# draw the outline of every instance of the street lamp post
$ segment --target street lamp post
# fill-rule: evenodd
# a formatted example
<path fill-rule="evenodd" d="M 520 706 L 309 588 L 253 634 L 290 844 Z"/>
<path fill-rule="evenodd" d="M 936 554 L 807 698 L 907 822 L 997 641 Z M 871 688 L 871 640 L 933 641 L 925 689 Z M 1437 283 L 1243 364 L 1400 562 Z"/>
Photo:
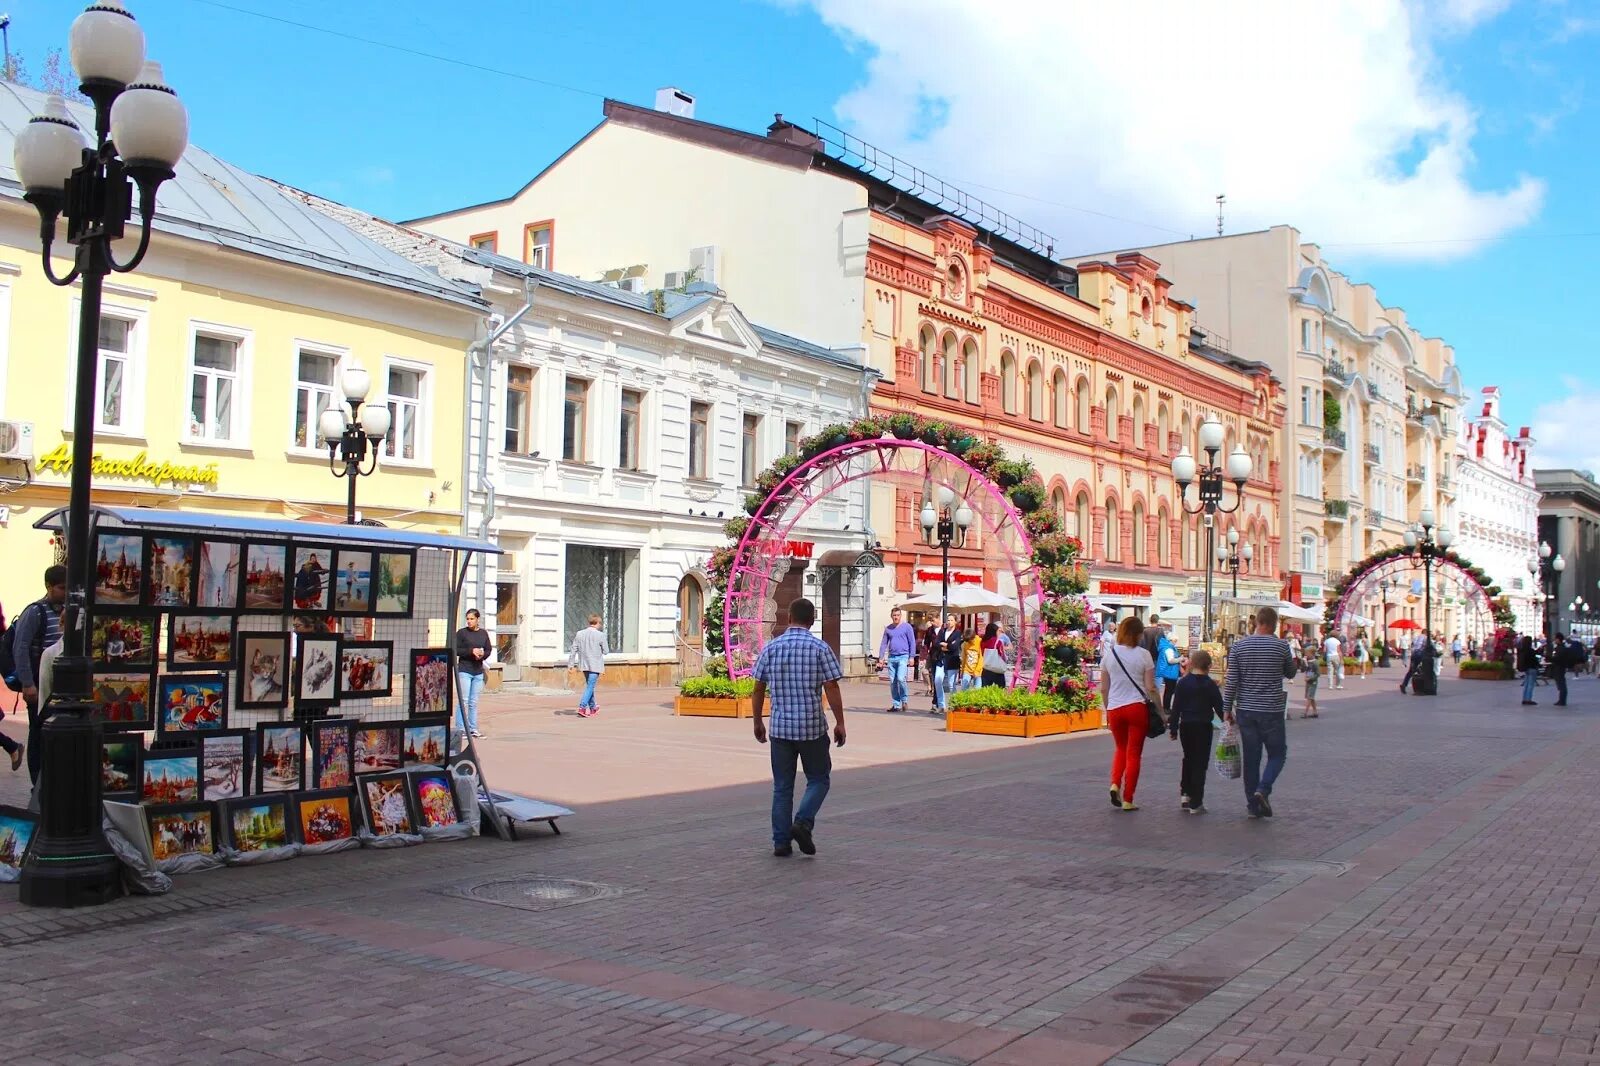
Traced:
<path fill-rule="evenodd" d="M 1436 525 L 1435 514 L 1431 507 L 1425 506 L 1421 511 L 1419 524 L 1404 532 L 1404 543 L 1423 567 L 1425 578 L 1424 596 L 1425 604 L 1425 646 L 1431 656 L 1433 639 L 1432 618 L 1431 571 L 1434 559 L 1441 557 L 1453 541 L 1453 535 L 1448 528 Z"/>
<path fill-rule="evenodd" d="M 1247 543 L 1240 548 L 1239 544 L 1240 536 L 1237 528 L 1228 530 L 1226 546 L 1219 545 L 1216 552 L 1218 562 L 1226 567 L 1230 572 L 1232 581 L 1232 595 L 1236 600 L 1238 596 L 1238 578 L 1242 561 L 1246 570 L 1253 557 L 1253 547 Z"/>
<path fill-rule="evenodd" d="M 1205 633 L 1212 636 L 1213 560 L 1215 554 L 1215 516 L 1217 512 L 1230 513 L 1237 510 L 1243 501 L 1243 489 L 1250 476 L 1253 464 L 1248 454 L 1238 444 L 1226 459 L 1226 472 L 1217 462 L 1225 437 L 1224 428 L 1217 419 L 1209 418 L 1199 428 L 1200 445 L 1206 456 L 1206 463 L 1200 466 L 1185 444 L 1171 462 L 1172 475 L 1179 488 L 1180 504 L 1188 514 L 1206 514 L 1207 531 L 1205 597 Z M 1222 506 L 1225 477 L 1235 484 L 1235 500 L 1231 507 Z M 1187 488 L 1198 477 L 1198 504 L 1191 508 L 1187 501 Z"/>
<path fill-rule="evenodd" d="M 30 905 L 62 907 L 102 903 L 120 894 L 119 868 L 101 833 L 100 725 L 90 705 L 93 672 L 87 646 L 87 596 L 95 572 L 89 530 L 101 308 L 104 280 L 110 273 L 135 270 L 148 250 L 158 187 L 172 176 L 188 142 L 186 109 L 163 80 L 159 64 L 146 61 L 143 31 L 118 0 L 97 0 L 71 24 L 68 52 L 83 94 L 94 103 L 95 139 L 88 144 L 61 96 L 54 93 L 15 137 L 14 165 L 25 199 L 39 212 L 43 270 L 50 282 L 65 287 L 81 281 L 68 515 L 66 524 L 68 583 L 63 652 L 54 664 L 49 705 L 41 709 L 40 831 L 22 871 L 20 899 Z M 130 259 L 119 263 L 112 249 L 133 213 L 133 186 L 139 190 L 138 243 Z M 74 247 L 74 267 L 63 277 L 54 273 L 52 250 L 61 216 L 66 216 L 66 241 Z"/>
<path fill-rule="evenodd" d="M 1383 650 L 1382 660 L 1386 663 L 1388 659 L 1388 652 L 1387 617 L 1388 605 L 1387 598 L 1391 589 L 1396 588 L 1397 582 L 1388 576 L 1379 581 L 1382 600 L 1382 632 L 1380 636 L 1380 645 Z"/>
<path fill-rule="evenodd" d="M 1546 542 L 1540 542 L 1537 558 L 1530 558 L 1527 563 L 1528 572 L 1537 578 L 1543 602 L 1543 625 L 1545 642 L 1547 647 L 1553 635 L 1550 613 L 1551 602 L 1556 598 L 1559 578 L 1566 566 L 1565 559 Z"/>
<path fill-rule="evenodd" d="M 966 534 L 974 518 L 973 513 L 965 500 L 955 507 L 955 493 L 946 486 L 938 486 L 930 497 L 926 497 L 920 514 L 920 521 L 926 545 L 939 547 L 941 551 L 941 611 L 938 625 L 942 626 L 949 611 L 949 597 L 950 575 L 949 557 L 952 546 L 959 549 L 964 546 Z"/>
<path fill-rule="evenodd" d="M 330 472 L 348 480 L 346 524 L 356 525 L 356 489 L 358 477 L 371 475 L 376 470 L 378 453 L 391 425 L 391 415 L 387 406 L 380 404 L 362 406 L 370 389 L 370 374 L 361 366 L 351 366 L 343 372 L 341 386 L 347 405 L 330 406 L 319 415 L 319 435 L 329 451 Z"/>

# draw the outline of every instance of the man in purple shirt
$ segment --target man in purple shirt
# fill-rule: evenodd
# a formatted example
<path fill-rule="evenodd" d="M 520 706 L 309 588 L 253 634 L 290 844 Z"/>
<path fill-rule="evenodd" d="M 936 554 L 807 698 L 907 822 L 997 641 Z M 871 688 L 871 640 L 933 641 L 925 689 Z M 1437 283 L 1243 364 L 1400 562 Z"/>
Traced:
<path fill-rule="evenodd" d="M 909 694 L 906 681 L 909 662 L 916 651 L 917 637 L 915 630 L 911 625 L 903 621 L 901 608 L 892 608 L 890 623 L 884 628 L 878 653 L 879 658 L 887 661 L 891 696 L 890 713 L 908 709 Z"/>

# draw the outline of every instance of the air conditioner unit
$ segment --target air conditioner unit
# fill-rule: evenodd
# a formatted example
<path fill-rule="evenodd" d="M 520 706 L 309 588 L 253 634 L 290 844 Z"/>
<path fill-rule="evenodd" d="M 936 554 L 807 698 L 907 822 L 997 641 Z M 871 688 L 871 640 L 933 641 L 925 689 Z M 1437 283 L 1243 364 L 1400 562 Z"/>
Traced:
<path fill-rule="evenodd" d="M 664 288 L 671 290 L 684 288 L 688 282 L 688 271 L 672 271 L 665 274 Z"/>
<path fill-rule="evenodd" d="M 618 283 L 618 287 L 623 290 L 631 293 L 640 294 L 645 293 L 645 279 L 642 277 L 624 277 Z"/>
<path fill-rule="evenodd" d="M 703 246 L 690 249 L 690 258 L 691 268 L 696 274 L 697 280 L 717 285 L 718 250 L 716 246 Z"/>
<path fill-rule="evenodd" d="M 0 424 L 0 458 L 16 460 L 30 460 L 34 459 L 33 436 L 34 423 L 8 420 L 2 420 Z"/>

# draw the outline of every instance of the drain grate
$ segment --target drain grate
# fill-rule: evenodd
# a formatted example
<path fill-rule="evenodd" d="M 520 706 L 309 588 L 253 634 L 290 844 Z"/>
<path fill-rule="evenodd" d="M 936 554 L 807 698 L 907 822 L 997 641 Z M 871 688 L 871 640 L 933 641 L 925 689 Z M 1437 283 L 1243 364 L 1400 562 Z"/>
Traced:
<path fill-rule="evenodd" d="M 1351 864 L 1346 862 L 1319 860 L 1260 858 L 1251 857 L 1234 864 L 1233 870 L 1265 872 L 1282 875 L 1295 875 L 1305 877 L 1325 876 L 1338 877 L 1351 870 Z"/>
<path fill-rule="evenodd" d="M 622 896 L 634 890 L 609 885 L 561 878 L 532 877 L 528 878 L 498 879 L 455 886 L 445 889 L 446 894 L 478 902 L 530 911 L 544 911 Z"/>

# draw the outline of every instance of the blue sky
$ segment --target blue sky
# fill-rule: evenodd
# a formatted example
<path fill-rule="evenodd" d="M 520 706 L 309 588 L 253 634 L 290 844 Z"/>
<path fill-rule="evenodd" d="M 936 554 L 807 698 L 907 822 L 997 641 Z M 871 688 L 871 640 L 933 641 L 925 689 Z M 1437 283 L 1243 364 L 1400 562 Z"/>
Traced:
<path fill-rule="evenodd" d="M 796 121 L 820 116 L 974 191 L 1058 237 L 1064 255 L 1213 232 L 1216 192 L 1229 193 L 1229 230 L 1291 222 L 1346 272 L 1408 310 L 1413 324 L 1454 344 L 1469 386 L 1501 385 L 1508 422 L 1534 424 L 1544 459 L 1600 468 L 1600 442 L 1585 430 L 1600 408 L 1588 313 L 1600 276 L 1600 110 L 1600 0 L 1370 0 L 1288 5 L 1260 0 L 1208 6 L 1164 0 L 979 3 L 960 0 L 712 0 L 696 5 L 479 0 L 452 7 L 405 0 L 126 0 L 190 110 L 193 140 L 241 166 L 396 219 L 508 194 L 599 120 L 602 96 L 649 104 L 657 87 L 671 83 L 697 94 L 701 119 L 761 131 L 778 110 Z M 11 46 L 37 68 L 45 50 L 64 43 L 77 0 L 8 0 Z"/>

